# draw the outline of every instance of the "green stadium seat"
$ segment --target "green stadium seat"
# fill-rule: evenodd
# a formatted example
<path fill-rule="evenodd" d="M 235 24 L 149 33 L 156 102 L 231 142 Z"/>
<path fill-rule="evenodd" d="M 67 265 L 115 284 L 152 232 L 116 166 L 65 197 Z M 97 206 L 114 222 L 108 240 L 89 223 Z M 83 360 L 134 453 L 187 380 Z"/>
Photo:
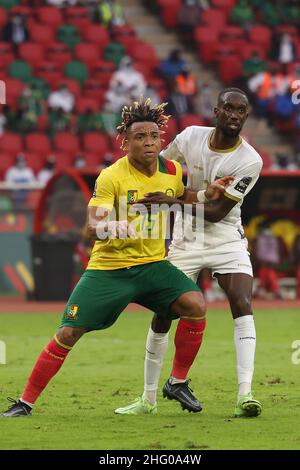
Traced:
<path fill-rule="evenodd" d="M 16 60 L 9 65 L 8 68 L 9 75 L 14 78 L 18 79 L 24 82 L 29 82 L 32 77 L 32 70 L 31 66 L 27 63 L 21 60 Z"/>
<path fill-rule="evenodd" d="M 0 7 L 3 7 L 7 9 L 11 9 L 11 8 L 20 4 L 20 0 L 0 0 Z"/>
<path fill-rule="evenodd" d="M 89 78 L 88 75 L 88 70 L 86 64 L 77 60 L 67 63 L 64 68 L 64 72 L 65 76 L 71 79 L 76 80 L 82 83 Z"/>
<path fill-rule="evenodd" d="M 57 37 L 58 41 L 61 42 L 65 43 L 69 48 L 73 49 L 77 44 L 81 42 L 81 38 L 77 27 L 71 24 L 63 24 L 58 28 Z"/>

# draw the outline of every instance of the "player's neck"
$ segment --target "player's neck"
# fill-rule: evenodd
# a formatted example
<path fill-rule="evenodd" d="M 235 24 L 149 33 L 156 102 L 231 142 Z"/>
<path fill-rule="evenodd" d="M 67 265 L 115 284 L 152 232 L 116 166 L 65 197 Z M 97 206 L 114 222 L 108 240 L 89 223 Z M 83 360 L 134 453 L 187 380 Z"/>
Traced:
<path fill-rule="evenodd" d="M 212 133 L 210 139 L 210 146 L 216 149 L 224 150 L 232 148 L 236 146 L 240 140 L 241 139 L 239 135 L 236 137 L 225 136 L 222 132 L 221 130 L 216 128 Z"/>
<path fill-rule="evenodd" d="M 157 160 L 148 164 L 145 162 L 141 163 L 128 156 L 128 160 L 130 164 L 131 165 L 137 170 L 148 177 L 150 177 L 154 175 L 156 173 L 157 169 Z"/>

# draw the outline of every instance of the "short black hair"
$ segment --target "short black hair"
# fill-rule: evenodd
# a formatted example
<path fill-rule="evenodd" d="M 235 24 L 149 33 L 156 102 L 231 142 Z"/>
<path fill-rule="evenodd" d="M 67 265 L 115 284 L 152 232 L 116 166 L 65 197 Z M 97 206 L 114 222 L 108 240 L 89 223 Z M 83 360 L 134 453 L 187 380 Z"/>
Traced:
<path fill-rule="evenodd" d="M 218 105 L 223 99 L 224 95 L 228 93 L 238 93 L 242 95 L 246 98 L 248 104 L 249 102 L 248 97 L 246 93 L 247 92 L 245 92 L 239 88 L 235 87 L 229 87 L 224 89 L 219 93 L 218 97 L 218 101 L 217 99 Z"/>

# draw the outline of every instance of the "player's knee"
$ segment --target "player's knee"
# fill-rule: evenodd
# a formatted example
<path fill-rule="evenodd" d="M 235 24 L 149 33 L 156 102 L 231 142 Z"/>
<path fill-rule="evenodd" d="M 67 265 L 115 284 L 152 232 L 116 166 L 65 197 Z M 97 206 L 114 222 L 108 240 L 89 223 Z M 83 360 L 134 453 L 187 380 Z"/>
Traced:
<path fill-rule="evenodd" d="M 58 331 L 56 335 L 57 338 L 60 342 L 61 343 L 71 347 L 72 346 L 77 342 L 84 333 L 86 331 L 81 328 L 63 327 L 58 330 Z"/>
<path fill-rule="evenodd" d="M 236 314 L 239 316 L 247 315 L 252 314 L 251 296 L 249 295 L 241 294 L 239 295 L 235 293 L 230 297 L 230 302 Z"/>
<path fill-rule="evenodd" d="M 203 295 L 199 292 L 189 292 L 181 296 L 181 308 L 179 314 L 180 317 L 186 317 L 197 320 L 205 318 L 206 310 L 206 304 Z"/>

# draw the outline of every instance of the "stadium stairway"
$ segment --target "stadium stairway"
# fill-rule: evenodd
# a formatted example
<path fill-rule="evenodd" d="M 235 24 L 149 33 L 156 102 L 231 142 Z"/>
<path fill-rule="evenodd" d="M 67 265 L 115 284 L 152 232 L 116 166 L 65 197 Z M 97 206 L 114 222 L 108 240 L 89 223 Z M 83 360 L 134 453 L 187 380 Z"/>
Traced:
<path fill-rule="evenodd" d="M 166 58 L 171 50 L 175 48 L 180 48 L 183 52 L 182 57 L 192 65 L 193 72 L 198 82 L 200 92 L 201 90 L 201 85 L 205 83 L 209 83 L 215 98 L 224 85 L 219 80 L 216 72 L 208 68 L 198 60 L 197 56 L 192 50 L 187 50 L 181 42 L 179 37 L 174 30 L 166 29 L 160 21 L 158 17 L 150 12 L 144 5 L 142 0 L 120 0 L 126 17 L 128 21 L 136 31 L 139 37 L 153 46 L 157 52 L 157 56 L 161 59 Z M 249 142 L 259 151 L 263 151 L 271 156 L 277 153 L 283 153 L 291 156 L 293 153 L 293 149 L 288 140 L 279 135 L 276 129 L 268 127 L 265 121 L 258 122 L 256 118 L 250 116 L 244 128 L 243 133 L 249 138 Z"/>

